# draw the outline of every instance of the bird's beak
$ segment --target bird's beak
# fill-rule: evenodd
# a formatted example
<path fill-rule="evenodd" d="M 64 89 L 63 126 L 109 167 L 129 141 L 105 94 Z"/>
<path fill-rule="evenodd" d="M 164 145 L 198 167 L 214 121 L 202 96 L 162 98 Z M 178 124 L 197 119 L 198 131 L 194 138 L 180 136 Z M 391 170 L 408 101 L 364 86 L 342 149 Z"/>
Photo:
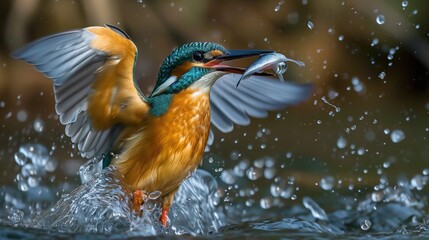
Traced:
<path fill-rule="evenodd" d="M 222 61 L 224 61 L 238 59 L 253 56 L 255 56 L 268 53 L 272 53 L 275 51 L 269 50 L 228 50 L 228 52 L 224 55 L 222 55 L 215 58 Z"/>
<path fill-rule="evenodd" d="M 262 54 L 272 53 L 275 51 L 269 50 L 228 50 L 228 52 L 227 53 L 223 55 L 217 56 L 211 61 L 205 64 L 206 67 L 214 68 L 218 71 L 222 71 L 232 73 L 244 74 L 245 68 L 234 67 L 222 64 L 225 61 L 239 59 L 254 56 L 258 56 Z M 261 73 L 263 75 L 268 75 L 265 73 Z M 259 73 L 256 73 L 256 75 L 259 75 Z"/>

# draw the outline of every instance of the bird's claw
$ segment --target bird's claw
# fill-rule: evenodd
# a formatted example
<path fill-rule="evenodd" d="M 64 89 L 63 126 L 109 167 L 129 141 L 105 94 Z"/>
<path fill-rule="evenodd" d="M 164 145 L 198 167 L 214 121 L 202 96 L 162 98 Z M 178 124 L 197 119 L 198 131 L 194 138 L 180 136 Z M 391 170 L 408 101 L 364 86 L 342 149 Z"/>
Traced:
<path fill-rule="evenodd" d="M 165 227 L 167 227 L 168 215 L 168 208 L 163 208 L 162 211 L 162 215 L 161 213 L 160 220 L 161 224 Z"/>
<path fill-rule="evenodd" d="M 133 194 L 133 209 L 138 213 L 142 212 L 141 211 L 141 206 L 143 203 L 144 194 L 143 193 L 141 190 L 136 190 Z"/>

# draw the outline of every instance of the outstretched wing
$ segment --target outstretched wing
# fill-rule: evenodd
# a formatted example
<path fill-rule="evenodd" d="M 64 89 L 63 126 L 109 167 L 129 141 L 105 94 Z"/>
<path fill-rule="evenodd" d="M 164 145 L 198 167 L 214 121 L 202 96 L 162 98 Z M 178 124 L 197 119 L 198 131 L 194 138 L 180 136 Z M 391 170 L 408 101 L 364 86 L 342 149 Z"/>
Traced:
<path fill-rule="evenodd" d="M 65 132 L 77 146 L 82 156 L 87 158 L 91 158 L 100 156 L 108 151 L 118 136 L 123 126 L 140 124 L 149 109 L 149 105 L 135 82 L 134 75 L 134 68 L 138 49 L 123 31 L 113 26 L 108 25 L 104 27 L 91 27 L 57 34 L 40 39 L 17 51 L 12 55 L 16 58 L 21 59 L 35 66 L 35 68 L 53 80 L 56 105 L 56 110 L 62 124 L 66 125 Z"/>
<path fill-rule="evenodd" d="M 298 103 L 305 100 L 310 96 L 312 87 L 308 84 L 300 84 L 289 82 L 283 82 L 264 76 L 252 76 L 245 80 L 241 81 L 239 87 L 235 87 L 241 76 L 240 74 L 227 74 L 216 81 L 212 88 L 210 93 L 211 113 L 211 124 L 223 132 L 229 132 L 233 130 L 234 124 L 241 125 L 247 125 L 251 122 L 249 117 L 262 118 L 267 117 L 267 112 L 271 110 L 280 110 L 290 105 Z M 214 136 L 212 130 L 209 136 L 208 145 L 212 144 Z"/>

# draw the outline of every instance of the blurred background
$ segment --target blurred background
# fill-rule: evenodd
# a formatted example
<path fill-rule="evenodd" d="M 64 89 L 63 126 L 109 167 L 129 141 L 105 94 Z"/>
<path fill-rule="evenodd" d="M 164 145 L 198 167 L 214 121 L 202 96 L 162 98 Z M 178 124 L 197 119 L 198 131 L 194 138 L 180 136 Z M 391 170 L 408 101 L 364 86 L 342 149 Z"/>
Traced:
<path fill-rule="evenodd" d="M 429 95 L 429 23 L 427 19 L 429 8 L 427 1 L 333 1 L 289 0 L 245 1 L 209 0 L 189 1 L 180 0 L 162 1 L 132 0 L 128 1 L 70 0 L 17 0 L 0 1 L 0 185 L 14 186 L 20 167 L 14 162 L 14 155 L 20 146 L 27 143 L 41 143 L 47 147 L 52 157 L 59 162 L 55 173 L 56 181 L 68 180 L 78 182 L 77 173 L 80 164 L 85 163 L 64 133 L 64 129 L 56 118 L 51 81 L 29 65 L 11 58 L 12 51 L 38 38 L 59 32 L 96 25 L 113 24 L 125 30 L 140 49 L 136 75 L 143 92 L 149 93 L 153 87 L 160 64 L 173 48 L 181 44 L 194 41 L 213 41 L 232 49 L 273 49 L 289 57 L 306 62 L 305 69 L 292 64 L 283 77 L 292 81 L 314 84 L 314 94 L 306 102 L 279 112 L 273 112 L 265 119 L 254 119 L 248 127 L 236 127 L 232 133 L 224 134 L 216 131 L 214 147 L 205 157 L 204 167 L 226 183 L 230 182 L 226 173 L 240 162 L 254 163 L 257 171 L 257 159 L 271 159 L 274 165 L 269 166 L 276 176 L 291 179 L 295 185 L 295 199 L 304 195 L 333 194 L 344 190 L 354 196 L 365 194 L 381 179 L 395 181 L 399 178 L 409 179 L 429 174 Z M 273 180 L 265 175 L 266 180 L 253 183 L 260 189 L 266 189 Z"/>

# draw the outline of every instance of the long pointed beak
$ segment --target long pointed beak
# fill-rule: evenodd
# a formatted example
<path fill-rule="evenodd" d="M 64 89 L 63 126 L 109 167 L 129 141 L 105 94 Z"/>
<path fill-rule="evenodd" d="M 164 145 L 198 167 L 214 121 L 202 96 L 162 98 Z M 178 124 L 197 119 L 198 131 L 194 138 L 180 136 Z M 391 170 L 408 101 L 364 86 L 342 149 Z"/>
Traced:
<path fill-rule="evenodd" d="M 259 55 L 268 53 L 272 53 L 275 51 L 269 50 L 228 50 L 228 53 L 224 55 L 216 57 L 217 60 L 225 61 L 230 60 L 238 59 L 247 57 Z"/>

